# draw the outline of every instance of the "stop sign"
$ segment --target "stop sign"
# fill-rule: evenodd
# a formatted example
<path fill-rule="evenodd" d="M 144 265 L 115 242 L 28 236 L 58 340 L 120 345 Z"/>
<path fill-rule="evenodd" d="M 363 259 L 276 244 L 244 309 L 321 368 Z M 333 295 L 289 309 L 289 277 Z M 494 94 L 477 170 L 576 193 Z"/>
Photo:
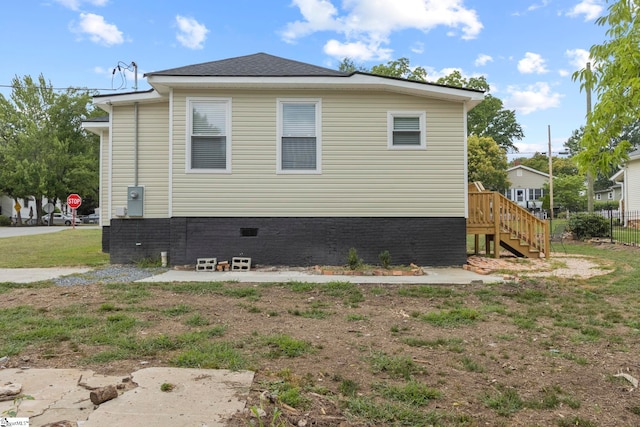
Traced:
<path fill-rule="evenodd" d="M 79 208 L 81 205 L 82 201 L 81 197 L 77 194 L 70 194 L 67 198 L 67 204 L 70 208 L 75 209 Z"/>

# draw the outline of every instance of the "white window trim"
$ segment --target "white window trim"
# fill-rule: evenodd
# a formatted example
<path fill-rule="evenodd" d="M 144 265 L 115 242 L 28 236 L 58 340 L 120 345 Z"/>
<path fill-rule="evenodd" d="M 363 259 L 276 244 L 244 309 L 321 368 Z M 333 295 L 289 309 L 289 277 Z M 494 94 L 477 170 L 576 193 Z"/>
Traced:
<path fill-rule="evenodd" d="M 387 111 L 387 128 L 388 150 L 426 150 L 426 111 Z M 411 146 L 405 145 L 393 145 L 394 117 L 419 117 L 419 122 L 421 135 L 420 138 L 420 145 Z"/>
<path fill-rule="evenodd" d="M 277 104 L 276 114 L 277 124 L 277 136 L 276 145 L 277 149 L 276 170 L 277 174 L 322 174 L 322 125 L 321 121 L 322 115 L 322 104 L 321 99 L 315 98 L 279 98 L 276 100 Z M 283 170 L 281 166 L 282 164 L 282 148 L 283 126 L 283 104 L 293 104 L 295 103 L 304 104 L 312 103 L 316 105 L 315 117 L 316 149 L 316 170 L 295 170 L 289 169 Z"/>
<path fill-rule="evenodd" d="M 227 174 L 231 173 L 232 137 L 232 124 L 231 120 L 232 102 L 232 98 L 214 97 L 186 97 L 186 114 L 185 169 L 185 173 L 208 173 Z M 226 165 L 225 169 L 191 169 L 191 147 L 192 125 L 192 102 L 211 102 L 226 103 L 226 114 L 225 116 L 227 133 L 226 138 Z"/>

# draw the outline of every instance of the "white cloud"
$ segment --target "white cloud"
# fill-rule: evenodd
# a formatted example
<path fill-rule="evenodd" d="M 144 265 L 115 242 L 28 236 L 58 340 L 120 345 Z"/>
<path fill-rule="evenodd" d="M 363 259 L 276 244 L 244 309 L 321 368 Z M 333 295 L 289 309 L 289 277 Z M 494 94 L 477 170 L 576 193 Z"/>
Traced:
<path fill-rule="evenodd" d="M 124 41 L 123 33 L 119 30 L 116 25 L 112 24 L 106 22 L 103 16 L 90 13 L 81 13 L 79 23 L 74 26 L 72 24 L 72 30 L 79 33 L 87 34 L 93 42 L 109 46 L 123 43 Z"/>
<path fill-rule="evenodd" d="M 540 3 L 535 3 L 531 5 L 527 8 L 527 11 L 534 11 L 538 9 L 546 7 L 549 3 L 549 0 L 544 0 Z"/>
<path fill-rule="evenodd" d="M 424 43 L 420 42 L 416 42 L 411 48 L 411 51 L 417 54 L 421 54 L 424 53 Z"/>
<path fill-rule="evenodd" d="M 194 19 L 176 15 L 176 22 L 179 31 L 176 35 L 176 39 L 185 47 L 192 49 L 202 49 L 204 41 L 206 40 L 206 35 L 209 31 L 204 24 L 200 24 Z"/>
<path fill-rule="evenodd" d="M 494 59 L 490 56 L 485 54 L 479 54 L 474 63 L 475 66 L 483 66 L 487 64 L 488 62 L 492 62 L 493 60 Z"/>
<path fill-rule="evenodd" d="M 507 88 L 508 96 L 505 100 L 505 106 L 509 109 L 514 109 L 519 113 L 525 115 L 541 110 L 558 107 L 563 96 L 559 93 L 553 92 L 548 83 L 539 82 L 523 89 L 515 86 L 511 86 Z"/>
<path fill-rule="evenodd" d="M 343 43 L 332 39 L 326 43 L 323 50 L 328 55 L 338 58 L 349 58 L 358 61 L 367 61 L 375 59 L 382 60 L 387 60 L 391 58 L 392 49 L 381 48 L 379 44 L 366 44 L 363 42 L 357 41 L 359 42 Z"/>
<path fill-rule="evenodd" d="M 281 34 L 285 42 L 293 42 L 312 33 L 323 31 L 330 31 L 343 35 L 346 41 L 331 40 L 332 46 L 351 46 L 358 45 L 370 47 L 368 51 L 360 53 L 364 56 L 369 56 L 373 59 L 385 59 L 376 55 L 390 53 L 389 49 L 380 49 L 381 44 L 388 44 L 390 35 L 394 32 L 409 29 L 417 29 L 426 32 L 439 26 L 444 26 L 455 30 L 452 34 L 458 33 L 462 39 L 475 39 L 483 27 L 474 9 L 465 8 L 462 0 L 451 0 L 444 2 L 440 0 L 403 0 L 402 7 L 398 7 L 395 0 L 342 0 L 340 11 L 334 4 L 334 0 L 293 0 L 293 5 L 299 9 L 303 19 L 298 21 L 288 23 Z M 345 49 L 335 49 L 341 52 Z"/>
<path fill-rule="evenodd" d="M 86 3 L 93 6 L 105 6 L 109 0 L 54 0 L 64 7 L 76 11 L 80 10 L 81 6 Z"/>
<path fill-rule="evenodd" d="M 584 14 L 584 20 L 587 21 L 593 20 L 599 17 L 604 8 L 601 0 L 582 0 L 569 11 L 566 15 L 573 17 L 577 17 Z"/>
<path fill-rule="evenodd" d="M 527 52 L 524 58 L 519 61 L 517 67 L 520 72 L 524 74 L 533 74 L 531 73 L 542 74 L 549 71 L 545 68 L 545 61 L 541 55 L 535 53 Z"/>
<path fill-rule="evenodd" d="M 569 62 L 574 68 L 574 69 L 578 70 L 582 69 L 586 67 L 586 63 L 590 61 L 590 55 L 589 51 L 582 49 L 569 49 L 565 51 L 565 57 L 569 58 Z"/>

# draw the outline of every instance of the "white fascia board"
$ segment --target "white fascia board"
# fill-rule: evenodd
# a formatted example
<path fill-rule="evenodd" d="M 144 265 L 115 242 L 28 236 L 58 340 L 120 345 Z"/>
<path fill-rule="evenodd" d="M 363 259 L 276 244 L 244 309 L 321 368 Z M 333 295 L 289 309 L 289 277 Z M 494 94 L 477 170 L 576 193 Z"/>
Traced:
<path fill-rule="evenodd" d="M 109 129 L 110 122 L 95 122 L 87 121 L 81 123 L 82 128 L 87 130 L 88 131 L 98 135 L 102 135 L 102 132 Z"/>
<path fill-rule="evenodd" d="M 217 77 L 197 76 L 172 76 L 152 75 L 147 78 L 148 83 L 161 94 L 168 93 L 169 88 L 178 89 L 182 88 L 251 89 L 313 89 L 336 90 L 375 90 L 395 92 L 440 99 L 455 102 L 466 102 L 468 111 L 484 99 L 484 93 L 476 91 L 442 86 L 426 83 L 362 74 L 355 74 L 348 77 L 314 77 L 310 76 L 290 77 L 252 77 L 230 76 Z"/>
<path fill-rule="evenodd" d="M 624 169 L 620 169 L 613 175 L 609 178 L 609 180 L 614 182 L 619 183 L 624 181 Z"/>
<path fill-rule="evenodd" d="M 154 90 L 150 91 L 133 93 L 100 95 L 94 96 L 93 103 L 100 108 L 110 113 L 112 105 L 123 105 L 132 104 L 136 102 L 141 103 L 159 102 L 166 98 L 157 91 Z"/>
<path fill-rule="evenodd" d="M 517 165 L 507 169 L 507 173 L 508 172 L 518 169 L 523 169 L 540 175 L 544 177 L 549 178 L 549 174 L 535 169 L 533 168 L 522 165 Z"/>

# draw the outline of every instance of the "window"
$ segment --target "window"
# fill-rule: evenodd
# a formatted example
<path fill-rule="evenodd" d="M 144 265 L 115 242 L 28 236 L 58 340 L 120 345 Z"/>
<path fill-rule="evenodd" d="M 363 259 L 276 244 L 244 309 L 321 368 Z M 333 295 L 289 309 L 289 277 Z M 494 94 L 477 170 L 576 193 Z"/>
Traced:
<path fill-rule="evenodd" d="M 596 200 L 601 200 L 601 194 L 596 194 Z"/>
<path fill-rule="evenodd" d="M 608 199 L 611 200 L 615 197 L 613 197 L 613 192 L 608 192 Z"/>
<path fill-rule="evenodd" d="M 425 112 L 420 112 L 409 111 L 405 112 L 388 112 L 388 149 L 426 149 L 426 116 Z"/>
<path fill-rule="evenodd" d="M 278 128 L 277 173 L 319 173 L 321 169 L 321 100 L 297 99 L 291 100 L 278 100 Z"/>
<path fill-rule="evenodd" d="M 231 169 L 231 134 L 230 130 L 231 112 L 231 99 L 223 98 L 194 98 L 188 100 L 188 123 L 189 129 L 187 145 L 187 172 L 217 172 L 228 173 Z"/>

